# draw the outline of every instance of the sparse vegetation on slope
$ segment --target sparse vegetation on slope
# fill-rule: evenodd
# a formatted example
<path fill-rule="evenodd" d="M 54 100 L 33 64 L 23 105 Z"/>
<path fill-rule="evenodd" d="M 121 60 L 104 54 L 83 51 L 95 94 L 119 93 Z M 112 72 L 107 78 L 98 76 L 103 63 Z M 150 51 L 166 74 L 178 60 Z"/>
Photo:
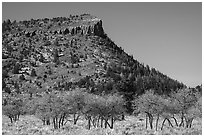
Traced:
<path fill-rule="evenodd" d="M 155 69 L 140 63 L 131 56 L 124 52 L 122 48 L 117 46 L 105 33 L 102 26 L 102 20 L 88 14 L 84 14 L 79 16 L 61 17 L 50 19 L 32 19 L 28 21 L 11 22 L 10 20 L 4 21 L 2 25 L 2 88 L 3 114 L 9 118 L 11 123 L 15 124 L 19 122 L 19 116 L 24 118 L 30 115 L 35 116 L 40 125 L 48 126 L 53 128 L 53 132 L 71 126 L 79 128 L 77 123 L 81 120 L 87 124 L 79 127 L 91 130 L 102 130 L 99 134 L 104 134 L 103 128 L 116 129 L 118 120 L 124 120 L 124 116 L 128 114 L 143 112 L 148 115 L 150 126 L 153 130 L 153 121 L 155 114 L 157 117 L 157 125 L 159 124 L 158 120 L 163 117 L 168 121 L 174 115 L 182 114 L 181 121 L 185 118 L 187 123 L 186 127 L 191 127 L 193 119 L 197 118 L 201 111 L 201 102 L 197 94 L 200 95 L 202 88 L 199 86 L 188 91 L 180 90 L 187 87 L 182 83 L 174 80 Z M 195 91 L 195 98 L 191 96 L 191 92 Z M 183 98 L 188 99 L 187 103 L 182 100 Z M 175 110 L 173 105 L 180 106 Z M 155 92 L 148 93 L 149 89 Z M 193 104 L 187 104 L 190 100 Z M 150 102 L 151 108 L 147 108 Z M 167 113 L 167 115 L 162 113 L 161 112 Z"/>

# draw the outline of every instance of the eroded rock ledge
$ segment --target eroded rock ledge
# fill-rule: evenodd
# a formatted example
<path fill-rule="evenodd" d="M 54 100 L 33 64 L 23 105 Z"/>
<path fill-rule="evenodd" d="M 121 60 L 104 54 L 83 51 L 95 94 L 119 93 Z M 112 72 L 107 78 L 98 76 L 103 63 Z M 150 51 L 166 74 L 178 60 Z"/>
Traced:
<path fill-rule="evenodd" d="M 79 23 L 72 25 L 64 25 L 59 27 L 55 27 L 48 30 L 47 32 L 53 34 L 74 35 L 80 34 L 83 35 L 89 35 L 104 36 L 104 31 L 102 25 L 102 20 L 97 18 L 93 18 L 95 19 L 84 20 L 79 22 Z M 26 30 L 22 33 L 27 37 L 31 37 L 36 35 L 37 34 L 41 34 L 44 32 L 40 29 L 36 30 Z"/>

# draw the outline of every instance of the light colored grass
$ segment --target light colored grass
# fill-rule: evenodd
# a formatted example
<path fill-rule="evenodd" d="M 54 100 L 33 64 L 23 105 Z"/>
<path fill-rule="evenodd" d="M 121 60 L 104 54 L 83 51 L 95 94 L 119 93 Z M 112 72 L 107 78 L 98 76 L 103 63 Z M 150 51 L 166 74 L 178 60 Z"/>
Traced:
<path fill-rule="evenodd" d="M 150 129 L 149 125 L 147 130 L 145 127 L 145 119 L 144 115 L 138 115 L 137 117 L 133 116 L 126 116 L 124 121 L 116 121 L 114 125 L 114 129 L 106 128 L 108 129 L 102 128 L 96 128 L 92 127 L 89 131 L 87 128 L 87 121 L 82 118 L 80 119 L 76 125 L 73 125 L 73 123 L 69 122 L 63 127 L 59 129 L 53 129 L 52 125 L 48 126 L 43 126 L 42 121 L 37 118 L 34 116 L 26 115 L 28 116 L 21 116 L 19 121 L 15 123 L 11 124 L 9 120 L 6 116 L 3 116 L 2 121 L 2 134 L 19 135 L 73 135 L 201 135 L 202 133 L 202 120 L 200 119 L 195 119 L 193 123 L 192 128 L 176 127 L 174 122 L 172 120 L 172 125 L 173 123 L 174 127 L 169 127 L 168 123 L 166 123 L 163 130 L 160 130 L 162 121 L 164 119 L 159 119 L 159 127 L 157 132 L 155 129 L 155 122 L 154 125 L 154 129 Z"/>

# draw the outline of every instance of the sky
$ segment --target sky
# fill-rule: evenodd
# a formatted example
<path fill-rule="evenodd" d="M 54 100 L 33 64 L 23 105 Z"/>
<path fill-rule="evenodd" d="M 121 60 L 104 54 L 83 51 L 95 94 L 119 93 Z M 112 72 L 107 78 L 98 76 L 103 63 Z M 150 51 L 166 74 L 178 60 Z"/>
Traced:
<path fill-rule="evenodd" d="M 88 13 L 94 15 L 103 20 L 103 27 L 105 32 L 116 44 L 124 49 L 124 51 L 131 55 L 140 62 L 155 68 L 166 75 L 183 83 L 189 87 L 194 87 L 202 83 L 202 3 L 197 2 L 191 3 L 170 3 L 166 2 L 162 3 L 157 2 L 153 3 L 148 2 L 144 3 L 140 2 L 127 2 L 101 3 L 97 2 L 93 3 L 88 2 L 84 3 L 80 2 L 74 3 L 69 2 L 65 3 L 61 2 L 49 3 L 30 3 L 32 2 L 24 3 L 17 3 L 11 2 L 7 3 L 3 2 L 2 5 L 2 19 L 4 20 L 8 19 L 16 21 L 42 18 L 64 17 L 69 17 L 70 14 L 74 15 Z"/>

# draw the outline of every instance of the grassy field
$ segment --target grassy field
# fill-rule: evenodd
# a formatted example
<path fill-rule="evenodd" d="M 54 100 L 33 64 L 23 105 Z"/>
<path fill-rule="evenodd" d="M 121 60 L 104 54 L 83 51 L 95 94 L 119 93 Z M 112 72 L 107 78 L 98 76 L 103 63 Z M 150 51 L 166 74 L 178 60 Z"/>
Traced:
<path fill-rule="evenodd" d="M 76 125 L 74 125 L 70 122 L 69 122 L 63 127 L 59 129 L 55 129 L 54 130 L 52 126 L 43 126 L 42 121 L 37 118 L 34 116 L 27 115 L 25 116 L 21 116 L 19 121 L 15 123 L 11 124 L 7 116 L 2 116 L 2 134 L 5 135 L 201 135 L 202 133 L 202 120 L 200 119 L 195 119 L 193 122 L 192 128 L 176 127 L 177 126 L 171 127 L 166 123 L 163 130 L 160 130 L 162 120 L 161 118 L 159 123 L 160 123 L 158 132 L 155 128 L 151 130 L 149 126 L 147 130 L 145 127 L 145 117 L 142 115 L 136 116 L 138 117 L 132 116 L 126 116 L 124 121 L 116 121 L 114 125 L 114 129 L 96 128 L 92 127 L 89 131 L 87 128 L 87 123 L 84 119 L 80 119 Z M 173 125 L 176 125 L 173 123 L 172 121 Z"/>

